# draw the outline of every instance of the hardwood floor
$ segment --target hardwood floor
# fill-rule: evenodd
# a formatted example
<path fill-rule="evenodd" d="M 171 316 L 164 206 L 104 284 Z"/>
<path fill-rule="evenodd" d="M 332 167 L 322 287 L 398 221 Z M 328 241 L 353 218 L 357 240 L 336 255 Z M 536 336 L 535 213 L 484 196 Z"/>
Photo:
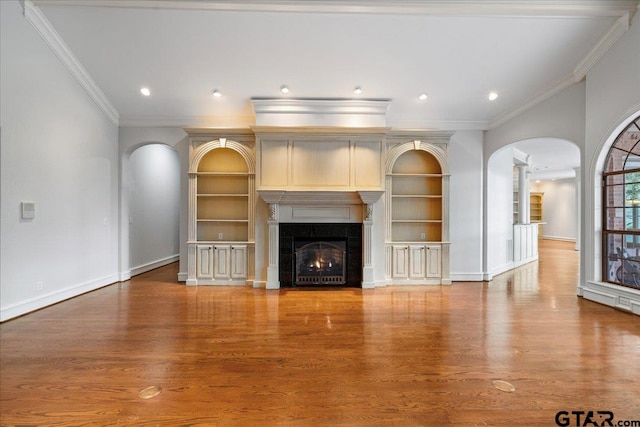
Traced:
<path fill-rule="evenodd" d="M 137 426 L 213 425 L 224 426 L 555 426 L 558 411 L 612 411 L 617 420 L 640 420 L 640 318 L 576 297 L 578 254 L 569 243 L 542 241 L 540 261 L 499 276 L 489 283 L 456 283 L 450 287 L 390 287 L 371 290 L 352 289 L 268 291 L 243 287 L 186 287 L 176 282 L 177 265 L 168 266 L 13 320 L 1 325 L 0 418 L 1 425 L 82 426 L 132 425 Z M 138 394 L 149 385 L 161 389 L 157 396 L 144 400 Z M 514 392 L 501 391 L 492 385 L 494 380 L 504 380 L 516 387 Z"/>

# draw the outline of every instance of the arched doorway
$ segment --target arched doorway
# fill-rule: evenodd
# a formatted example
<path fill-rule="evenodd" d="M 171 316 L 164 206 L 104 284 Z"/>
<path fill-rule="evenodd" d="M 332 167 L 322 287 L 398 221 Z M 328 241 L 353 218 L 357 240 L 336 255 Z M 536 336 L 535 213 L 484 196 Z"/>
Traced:
<path fill-rule="evenodd" d="M 175 261 L 179 260 L 180 192 L 180 162 L 178 154 L 173 147 L 159 143 L 146 143 L 134 147 L 124 155 L 122 165 L 121 248 L 123 252 L 121 256 L 121 266 L 133 276 Z"/>
<path fill-rule="evenodd" d="M 563 139 L 553 138 L 533 138 L 509 144 L 492 153 L 487 162 L 485 225 L 486 234 L 485 259 L 486 279 L 490 280 L 494 276 L 518 266 L 520 262 L 528 262 L 538 257 L 523 257 L 517 252 L 523 250 L 518 240 L 519 236 L 529 236 L 521 230 L 516 230 L 519 226 L 540 222 L 540 236 L 551 239 L 575 241 L 576 250 L 580 245 L 579 235 L 580 203 L 580 150 L 574 143 Z M 532 195 L 546 201 L 536 206 L 532 201 Z M 534 241 L 531 250 L 537 253 L 537 246 Z"/>

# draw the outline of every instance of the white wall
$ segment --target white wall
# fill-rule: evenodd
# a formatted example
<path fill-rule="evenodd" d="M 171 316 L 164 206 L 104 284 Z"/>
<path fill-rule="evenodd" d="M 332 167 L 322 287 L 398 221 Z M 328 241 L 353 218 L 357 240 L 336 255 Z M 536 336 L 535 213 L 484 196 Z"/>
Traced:
<path fill-rule="evenodd" d="M 543 238 L 575 241 L 577 234 L 577 221 L 576 184 L 575 179 L 564 179 L 553 181 L 546 181 L 531 184 L 531 192 L 543 192 L 543 221 L 547 223 L 543 227 Z"/>
<path fill-rule="evenodd" d="M 487 169 L 485 213 L 486 217 L 486 228 L 485 257 L 486 261 L 485 272 L 485 278 L 489 280 L 496 275 L 513 268 L 513 152 L 512 148 L 506 147 L 493 154 L 489 160 Z"/>
<path fill-rule="evenodd" d="M 1 1 L 0 66 L 1 186 L 1 261 L 0 286 L 1 300 L 0 319 L 5 320 L 102 286 L 117 281 L 118 253 L 118 131 L 24 18 L 18 1 Z M 34 220 L 20 220 L 20 205 L 22 201 L 36 202 L 36 215 Z"/>
<path fill-rule="evenodd" d="M 131 155 L 129 161 L 129 202 L 130 264 L 133 275 L 161 266 L 178 259 L 179 247 L 180 180 L 180 160 L 176 151 L 167 145 L 157 144 L 149 144 L 136 149 Z"/>
<path fill-rule="evenodd" d="M 586 79 L 586 122 L 582 194 L 584 218 L 582 232 L 583 250 L 581 256 L 581 285 L 578 292 L 587 298 L 628 310 L 640 314 L 640 294 L 625 288 L 601 284 L 601 195 L 599 185 L 604 158 L 616 136 L 626 125 L 632 117 L 640 113 L 640 13 L 636 13 L 629 29 L 607 52 L 588 73 Z"/>
<path fill-rule="evenodd" d="M 483 131 L 458 131 L 451 138 L 449 146 L 450 184 L 450 257 L 451 279 L 455 281 L 483 280 L 482 256 L 483 218 Z"/>

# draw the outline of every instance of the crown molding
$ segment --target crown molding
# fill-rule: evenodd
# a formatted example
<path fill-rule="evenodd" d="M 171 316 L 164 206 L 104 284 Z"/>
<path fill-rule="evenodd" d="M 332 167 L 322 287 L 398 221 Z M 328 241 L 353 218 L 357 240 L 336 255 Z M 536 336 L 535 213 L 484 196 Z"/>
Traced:
<path fill-rule="evenodd" d="M 255 111 L 256 115 L 261 114 L 363 114 L 386 115 L 391 99 L 351 99 L 329 98 L 296 98 L 292 99 L 276 98 L 251 98 L 251 102 Z"/>
<path fill-rule="evenodd" d="M 251 103 L 255 113 L 255 125 L 260 126 L 330 126 L 353 127 L 384 127 L 386 123 L 386 116 L 391 100 L 387 99 L 359 99 L 325 98 L 252 98 Z"/>
<path fill-rule="evenodd" d="M 33 0 L 35 4 L 51 6 L 75 6 L 133 8 L 176 9 L 234 11 L 350 13 L 399 14 L 417 14 L 455 16 L 568 17 L 590 17 L 603 16 L 620 17 L 637 9 L 637 0 L 569 0 L 559 1 L 537 0 L 462 0 L 458 1 L 432 0 L 411 0 L 407 1 L 375 0 L 309 0 L 305 1 L 285 0 L 273 1 L 257 0 L 86 0 Z"/>
<path fill-rule="evenodd" d="M 247 128 L 255 124 L 255 120 L 253 116 L 239 116 L 235 117 L 227 116 L 153 116 L 124 115 L 120 117 L 119 123 L 120 127 L 169 127 L 192 128 L 205 128 L 228 127 Z"/>
<path fill-rule="evenodd" d="M 488 129 L 492 129 L 501 125 L 516 117 L 532 107 L 541 103 L 585 78 L 587 74 L 615 43 L 630 27 L 631 14 L 626 12 L 623 16 L 619 17 L 609 30 L 599 41 L 576 67 L 571 74 L 565 77 L 560 83 L 548 90 L 530 99 L 520 106 L 508 112 L 493 119 L 489 124 Z"/>
<path fill-rule="evenodd" d="M 39 8 L 30 1 L 26 0 L 23 5 L 24 9 L 24 17 L 34 28 L 42 38 L 91 98 L 105 114 L 111 122 L 117 126 L 119 125 L 119 113 L 82 65 Z"/>
<path fill-rule="evenodd" d="M 574 70 L 575 82 L 580 81 L 589 71 L 605 54 L 614 44 L 630 27 L 631 15 L 628 13 L 616 20 L 614 24 L 604 36 L 599 41 L 579 64 Z"/>
<path fill-rule="evenodd" d="M 518 116 L 533 107 L 543 102 L 566 89 L 578 82 L 572 72 L 571 74 L 567 76 L 559 83 L 550 89 L 530 99 L 520 106 L 507 112 L 507 113 L 501 115 L 490 121 L 487 130 L 495 128 Z"/>

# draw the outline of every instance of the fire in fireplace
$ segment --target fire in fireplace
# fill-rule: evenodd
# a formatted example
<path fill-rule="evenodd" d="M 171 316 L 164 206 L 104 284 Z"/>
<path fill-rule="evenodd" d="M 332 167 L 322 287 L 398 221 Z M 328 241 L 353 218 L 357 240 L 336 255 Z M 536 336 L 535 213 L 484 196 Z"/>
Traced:
<path fill-rule="evenodd" d="M 346 241 L 329 242 L 325 241 L 317 241 L 315 242 L 305 243 L 298 247 L 295 252 L 295 285 L 342 285 L 346 283 Z"/>
<path fill-rule="evenodd" d="M 362 223 L 281 223 L 279 237 L 279 280 L 282 287 L 293 287 L 297 286 L 306 287 L 360 287 L 362 283 Z M 338 255 L 342 257 L 341 261 L 331 260 L 331 271 L 322 272 L 323 282 L 317 280 L 318 273 L 314 279 L 306 282 L 300 282 L 296 279 L 298 275 L 297 266 L 299 257 L 296 252 L 307 244 L 324 242 L 323 249 L 328 249 L 327 244 L 336 246 Z M 340 267 L 340 272 L 343 278 L 337 282 L 330 283 L 325 279 L 329 276 L 337 276 L 334 269 Z M 303 270 L 316 261 L 317 257 L 314 252 L 314 256 L 308 259 L 303 264 Z M 324 269 L 328 268 L 329 263 L 323 262 Z"/>

